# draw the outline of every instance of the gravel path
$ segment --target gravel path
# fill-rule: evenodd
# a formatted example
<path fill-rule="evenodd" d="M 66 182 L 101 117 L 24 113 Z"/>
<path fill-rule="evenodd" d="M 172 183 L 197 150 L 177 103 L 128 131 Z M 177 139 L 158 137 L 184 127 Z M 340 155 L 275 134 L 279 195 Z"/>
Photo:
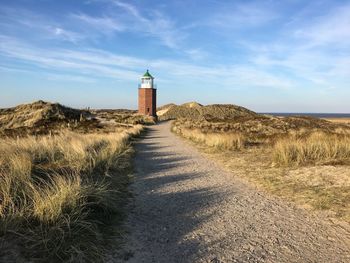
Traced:
<path fill-rule="evenodd" d="M 350 262 L 350 227 L 346 224 L 334 224 L 319 215 L 312 215 L 304 210 L 258 191 L 205 157 L 187 143 L 170 132 L 170 123 L 162 123 L 150 128 L 146 136 L 137 143 L 135 163 L 137 173 L 131 189 L 135 196 L 126 224 L 129 234 L 125 238 L 125 246 L 115 254 L 112 262 L 258 262 L 328 262 Z"/>

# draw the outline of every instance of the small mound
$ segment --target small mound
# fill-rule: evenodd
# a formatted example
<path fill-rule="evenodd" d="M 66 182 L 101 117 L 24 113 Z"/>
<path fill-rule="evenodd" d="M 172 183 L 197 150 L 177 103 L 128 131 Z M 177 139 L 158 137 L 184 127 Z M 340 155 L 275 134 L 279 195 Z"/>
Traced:
<path fill-rule="evenodd" d="M 156 122 L 155 118 L 151 116 L 147 116 L 139 114 L 136 110 L 116 109 L 101 109 L 97 110 L 93 110 L 92 112 L 101 123 L 105 123 L 107 122 L 117 124 L 135 125 L 139 124 L 146 125 L 152 125 Z"/>
<path fill-rule="evenodd" d="M 173 103 L 169 103 L 171 104 L 167 104 L 157 108 L 157 115 L 158 117 L 163 115 L 168 112 L 168 110 L 172 108 L 172 107 L 176 107 L 177 105 Z"/>
<path fill-rule="evenodd" d="M 203 105 L 196 102 L 188 102 L 190 103 L 186 103 L 182 104 L 182 106 L 192 108 L 199 108 L 203 107 Z"/>
<path fill-rule="evenodd" d="M 221 120 L 221 121 L 244 117 L 256 117 L 258 114 L 245 108 L 236 105 L 226 104 L 217 104 L 204 106 L 196 102 L 192 102 L 179 105 L 169 104 L 159 108 L 157 114 L 160 120 L 166 120 L 183 118 L 187 119 L 196 120 L 206 120 L 210 121 Z"/>
<path fill-rule="evenodd" d="M 31 128 L 59 122 L 71 122 L 78 121 L 83 118 L 90 114 L 86 111 L 69 108 L 57 103 L 51 103 L 42 101 L 38 101 L 33 103 L 20 105 L 12 108 L 0 109 L 0 129 L 15 129 L 23 127 Z"/>
<path fill-rule="evenodd" d="M 177 105 L 173 103 L 168 103 L 170 104 L 166 104 L 157 108 L 157 111 L 165 110 L 166 109 L 170 109 L 172 107 L 177 106 Z"/>

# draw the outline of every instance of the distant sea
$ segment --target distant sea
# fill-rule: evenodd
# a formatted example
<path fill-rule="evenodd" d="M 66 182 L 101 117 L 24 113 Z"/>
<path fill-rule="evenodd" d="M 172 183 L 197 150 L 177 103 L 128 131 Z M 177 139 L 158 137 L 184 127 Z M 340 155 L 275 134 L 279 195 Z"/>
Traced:
<path fill-rule="evenodd" d="M 281 117 L 290 116 L 304 116 L 320 118 L 350 118 L 350 113 L 260 113 L 262 114 L 266 114 L 276 116 L 283 116 Z"/>

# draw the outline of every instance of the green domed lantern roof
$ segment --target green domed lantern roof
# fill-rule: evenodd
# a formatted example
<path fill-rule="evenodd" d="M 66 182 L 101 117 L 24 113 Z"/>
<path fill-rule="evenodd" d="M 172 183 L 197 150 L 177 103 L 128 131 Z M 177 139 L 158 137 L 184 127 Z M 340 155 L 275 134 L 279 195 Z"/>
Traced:
<path fill-rule="evenodd" d="M 154 78 L 149 72 L 149 70 L 147 70 L 145 74 L 142 76 L 145 78 L 149 78 L 154 79 Z"/>

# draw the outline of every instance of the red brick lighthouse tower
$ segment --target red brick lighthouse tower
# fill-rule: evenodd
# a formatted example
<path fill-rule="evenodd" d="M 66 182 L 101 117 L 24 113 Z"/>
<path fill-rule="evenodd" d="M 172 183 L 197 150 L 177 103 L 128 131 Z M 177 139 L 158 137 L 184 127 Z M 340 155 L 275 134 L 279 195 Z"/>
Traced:
<path fill-rule="evenodd" d="M 154 77 L 150 74 L 148 70 L 147 71 L 141 78 L 141 83 L 139 87 L 138 108 L 138 112 L 141 114 L 150 116 L 157 117 L 156 112 L 156 88 L 154 88 Z"/>

